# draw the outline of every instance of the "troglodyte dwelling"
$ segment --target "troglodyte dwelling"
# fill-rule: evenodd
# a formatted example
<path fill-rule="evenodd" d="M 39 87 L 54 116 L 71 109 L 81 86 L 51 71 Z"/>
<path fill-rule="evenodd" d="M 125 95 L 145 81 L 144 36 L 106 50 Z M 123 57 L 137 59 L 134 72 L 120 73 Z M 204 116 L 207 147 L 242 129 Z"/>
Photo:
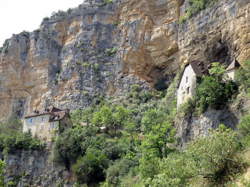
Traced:
<path fill-rule="evenodd" d="M 196 61 L 194 61 L 186 65 L 182 75 L 181 80 L 178 87 L 177 94 L 177 108 L 182 104 L 184 104 L 188 99 L 193 97 L 195 94 L 197 79 L 203 76 L 204 75 L 208 75 L 209 73 L 208 68 L 209 70 L 210 65 L 202 62 Z M 225 75 L 225 79 L 228 79 L 235 80 L 235 77 L 236 71 L 240 66 L 239 62 L 235 59 L 236 60 L 233 60 L 231 64 L 227 67 Z"/>
<path fill-rule="evenodd" d="M 25 116 L 23 122 L 23 132 L 28 132 L 30 131 L 32 135 L 37 137 L 42 140 L 49 142 L 53 139 L 51 138 L 58 133 L 64 131 L 62 130 L 69 127 L 73 124 L 72 123 L 70 119 L 69 109 L 63 110 L 53 107 L 52 107 L 42 112 L 36 111 L 32 114 Z"/>

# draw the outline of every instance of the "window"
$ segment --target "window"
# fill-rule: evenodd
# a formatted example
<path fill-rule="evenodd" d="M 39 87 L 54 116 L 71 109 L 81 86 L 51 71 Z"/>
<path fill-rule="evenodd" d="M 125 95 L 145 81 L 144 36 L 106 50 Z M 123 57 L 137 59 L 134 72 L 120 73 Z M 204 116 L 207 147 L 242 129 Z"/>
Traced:
<path fill-rule="evenodd" d="M 33 121 L 31 117 L 28 121 L 29 123 L 33 123 L 31 122 Z"/>
<path fill-rule="evenodd" d="M 187 93 L 188 95 L 190 91 L 190 87 L 187 87 Z"/>
<path fill-rule="evenodd" d="M 186 84 L 188 81 L 188 77 L 186 77 Z"/>

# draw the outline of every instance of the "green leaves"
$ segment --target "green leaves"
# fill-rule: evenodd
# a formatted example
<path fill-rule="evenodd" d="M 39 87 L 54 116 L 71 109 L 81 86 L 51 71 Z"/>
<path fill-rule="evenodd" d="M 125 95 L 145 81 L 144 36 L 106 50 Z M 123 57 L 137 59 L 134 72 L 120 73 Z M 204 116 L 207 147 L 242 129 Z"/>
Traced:
<path fill-rule="evenodd" d="M 4 151 L 6 153 L 13 152 L 17 150 L 40 150 L 44 148 L 45 146 L 46 145 L 36 138 L 33 138 L 31 134 L 29 133 L 22 133 L 21 129 L 22 125 L 20 121 L 14 118 L 11 119 L 4 123 L 0 124 L 0 151 Z"/>
<path fill-rule="evenodd" d="M 196 167 L 196 175 L 201 175 L 206 178 L 210 178 L 212 180 L 220 180 L 223 176 L 223 172 L 227 170 L 229 166 L 234 164 L 234 162 L 239 162 L 234 157 L 237 152 L 240 148 L 240 144 L 237 138 L 237 134 L 230 129 L 226 129 L 222 126 L 218 129 L 213 131 L 211 135 L 207 137 L 202 137 L 190 144 L 187 150 L 187 153 L 192 156 L 195 161 Z"/>
<path fill-rule="evenodd" d="M 240 68 L 236 73 L 236 79 L 239 85 L 241 85 L 244 91 L 249 92 L 250 86 L 250 60 L 249 60 L 245 62 L 241 68 L 240 66 Z"/>
<path fill-rule="evenodd" d="M 211 107 L 215 109 L 219 109 L 225 105 L 237 91 L 237 86 L 234 82 L 230 81 L 225 82 L 220 79 L 217 78 L 219 77 L 206 76 L 202 78 L 202 82 L 197 86 L 196 94 L 196 98 L 197 104 L 201 112 L 203 112 L 209 107 Z"/>
<path fill-rule="evenodd" d="M 73 165 L 73 170 L 77 177 L 77 180 L 81 183 L 85 183 L 89 184 L 97 181 L 101 181 L 104 180 L 105 176 L 105 174 L 104 170 L 107 168 L 108 164 L 108 160 L 106 156 L 100 150 L 92 148 L 91 148 L 87 150 L 85 156 L 81 157 L 77 160 L 76 164 Z"/>
<path fill-rule="evenodd" d="M 222 80 L 222 78 L 226 71 L 225 66 L 221 65 L 219 62 L 215 62 L 211 64 L 212 66 L 209 70 L 209 74 L 214 77 L 215 77 L 219 80 Z"/>
<path fill-rule="evenodd" d="M 202 137 L 194 141 L 189 145 L 185 151 L 181 152 L 176 152 L 169 155 L 158 163 L 159 167 L 159 174 L 148 180 L 146 180 L 150 186 L 162 186 L 166 187 L 175 186 L 187 186 L 192 178 L 202 177 L 207 179 L 212 182 L 216 182 L 220 184 L 225 178 L 230 177 L 242 167 L 242 163 L 238 159 L 236 156 L 237 152 L 241 149 L 240 143 L 237 139 L 237 134 L 231 130 L 221 126 L 220 128 L 211 132 L 210 136 L 206 137 Z"/>
<path fill-rule="evenodd" d="M 219 0 L 189 0 L 189 5 L 190 5 L 186 12 L 186 17 L 189 18 L 198 13 L 202 10 L 208 7 L 209 6 L 213 5 L 214 3 L 218 1 Z"/>
<path fill-rule="evenodd" d="M 4 171 L 5 165 L 4 161 L 0 160 L 0 185 L 1 187 L 4 186 Z"/>

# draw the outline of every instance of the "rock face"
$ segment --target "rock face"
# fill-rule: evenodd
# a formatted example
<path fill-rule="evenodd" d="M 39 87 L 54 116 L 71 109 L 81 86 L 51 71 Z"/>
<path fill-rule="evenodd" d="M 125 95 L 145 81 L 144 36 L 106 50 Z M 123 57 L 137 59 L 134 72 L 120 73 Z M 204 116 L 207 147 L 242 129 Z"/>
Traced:
<path fill-rule="evenodd" d="M 188 0 L 115 0 L 110 3 L 103 0 L 88 0 L 77 8 L 70 9 L 66 12 L 59 12 L 49 18 L 44 19 L 39 29 L 31 33 L 23 32 L 8 39 L 0 50 L 0 120 L 6 119 L 12 115 L 16 115 L 20 118 L 34 110 L 42 110 L 51 105 L 61 108 L 75 109 L 85 107 L 92 103 L 97 102 L 99 98 L 113 96 L 120 97 L 127 93 L 131 85 L 138 84 L 147 89 L 154 87 L 160 82 L 167 87 L 174 76 L 184 64 L 196 60 L 210 62 L 218 61 L 229 64 L 235 57 L 241 64 L 250 57 L 250 0 L 220 0 L 213 6 L 206 9 L 189 19 L 184 23 L 179 23 L 180 18 L 188 7 Z M 23 183 L 38 186 L 56 186 L 55 179 L 70 179 L 70 175 L 62 168 L 58 168 L 49 162 L 48 153 L 26 152 L 19 152 L 7 158 L 8 171 L 7 176 L 11 181 L 13 174 L 22 175 L 22 170 L 28 174 L 22 177 Z M 192 116 L 178 123 L 178 133 L 183 143 L 200 135 L 206 135 L 209 129 L 216 127 L 222 122 L 233 128 L 238 120 L 237 116 L 228 111 L 219 111 L 209 110 L 202 116 L 198 118 Z M 40 178 L 33 178 L 40 175 Z"/>
<path fill-rule="evenodd" d="M 179 137 L 179 140 L 180 146 L 186 146 L 187 143 L 199 137 L 209 135 L 211 129 L 215 129 L 219 127 L 219 125 L 223 124 L 230 128 L 235 129 L 236 128 L 236 124 L 238 124 L 238 116 L 234 112 L 229 109 L 224 108 L 226 109 L 220 110 L 218 110 L 210 109 L 200 116 L 193 116 L 189 115 L 182 119 L 176 122 L 177 133 L 177 137 Z"/>
<path fill-rule="evenodd" d="M 74 109 L 86 106 L 96 101 L 98 97 L 118 95 L 123 95 L 129 88 L 131 84 L 139 84 L 145 87 L 156 85 L 160 80 L 167 86 L 180 66 L 193 60 L 230 62 L 235 57 L 241 62 L 249 57 L 249 19 L 250 5 L 249 0 L 222 0 L 214 6 L 202 11 L 181 25 L 178 20 L 188 6 L 187 1 L 175 0 L 124 0 L 107 3 L 101 0 L 91 0 L 74 9 L 70 9 L 66 12 L 58 12 L 50 18 L 45 18 L 39 29 L 31 33 L 23 32 L 6 41 L 0 52 L 0 108 L 0 118 L 5 119 L 13 114 L 21 116 L 34 110 L 41 110 L 50 105 L 54 105 L 58 107 Z"/>
<path fill-rule="evenodd" d="M 27 186 L 60 186 L 63 181 L 64 186 L 73 186 L 73 179 L 71 173 L 61 166 L 53 162 L 50 153 L 46 151 L 17 151 L 16 152 L 8 155 L 5 160 L 6 164 L 5 183 L 11 182 L 16 184 L 14 185 L 20 187 Z M 1 154 L 0 157 L 1 159 Z"/>

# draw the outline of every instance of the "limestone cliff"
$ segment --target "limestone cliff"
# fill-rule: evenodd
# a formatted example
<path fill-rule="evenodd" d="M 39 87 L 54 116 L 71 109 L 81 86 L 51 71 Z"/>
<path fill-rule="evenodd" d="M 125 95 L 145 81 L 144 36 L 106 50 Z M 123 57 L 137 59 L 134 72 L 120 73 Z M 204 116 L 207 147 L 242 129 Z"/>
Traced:
<path fill-rule="evenodd" d="M 146 86 L 153 86 L 159 81 L 163 81 L 167 85 L 181 65 L 195 59 L 211 61 L 219 61 L 228 62 L 235 57 L 241 62 L 249 57 L 249 22 L 250 0 L 223 0 L 211 7 L 206 9 L 184 23 L 180 24 L 179 19 L 188 7 L 187 2 L 176 0 L 125 0 L 106 3 L 101 0 L 87 2 L 74 9 L 70 9 L 66 12 L 59 12 L 51 17 L 44 19 L 39 29 L 31 33 L 25 32 L 18 34 L 7 40 L 1 49 L 0 58 L 0 105 L 1 109 L 0 118 L 5 119 L 11 115 L 16 114 L 21 117 L 25 114 L 36 109 L 42 109 L 50 105 L 73 109 L 86 106 L 93 102 L 99 96 L 123 95 L 131 84 L 137 83 Z"/>
<path fill-rule="evenodd" d="M 66 12 L 59 12 L 49 17 L 44 19 L 39 29 L 31 33 L 23 32 L 8 39 L 0 50 L 0 120 L 6 119 L 12 115 L 22 117 L 33 110 L 42 110 L 51 105 L 61 108 L 75 109 L 84 107 L 96 102 L 102 97 L 121 97 L 127 94 L 132 84 L 138 84 L 145 89 L 154 88 L 160 81 L 166 88 L 183 65 L 193 60 L 212 62 L 217 61 L 228 63 L 235 58 L 241 63 L 250 58 L 250 0 L 221 0 L 190 18 L 183 23 L 179 21 L 189 6 L 187 0 L 116 0 L 112 2 L 100 0 L 89 0 L 75 9 L 70 9 Z M 58 168 L 50 163 L 49 153 L 27 152 L 19 152 L 7 158 L 8 171 L 7 175 L 11 181 L 12 172 L 21 176 L 23 171 L 27 172 L 22 179 L 24 184 L 47 186 L 55 186 L 54 179 L 68 179 L 70 187 L 71 178 L 70 173 L 63 168 Z M 219 111 L 209 110 L 200 117 L 192 116 L 177 123 L 178 134 L 182 139 L 183 143 L 197 136 L 207 134 L 209 129 L 216 127 L 222 122 L 233 128 L 238 121 L 239 115 L 236 110 L 225 110 Z"/>

